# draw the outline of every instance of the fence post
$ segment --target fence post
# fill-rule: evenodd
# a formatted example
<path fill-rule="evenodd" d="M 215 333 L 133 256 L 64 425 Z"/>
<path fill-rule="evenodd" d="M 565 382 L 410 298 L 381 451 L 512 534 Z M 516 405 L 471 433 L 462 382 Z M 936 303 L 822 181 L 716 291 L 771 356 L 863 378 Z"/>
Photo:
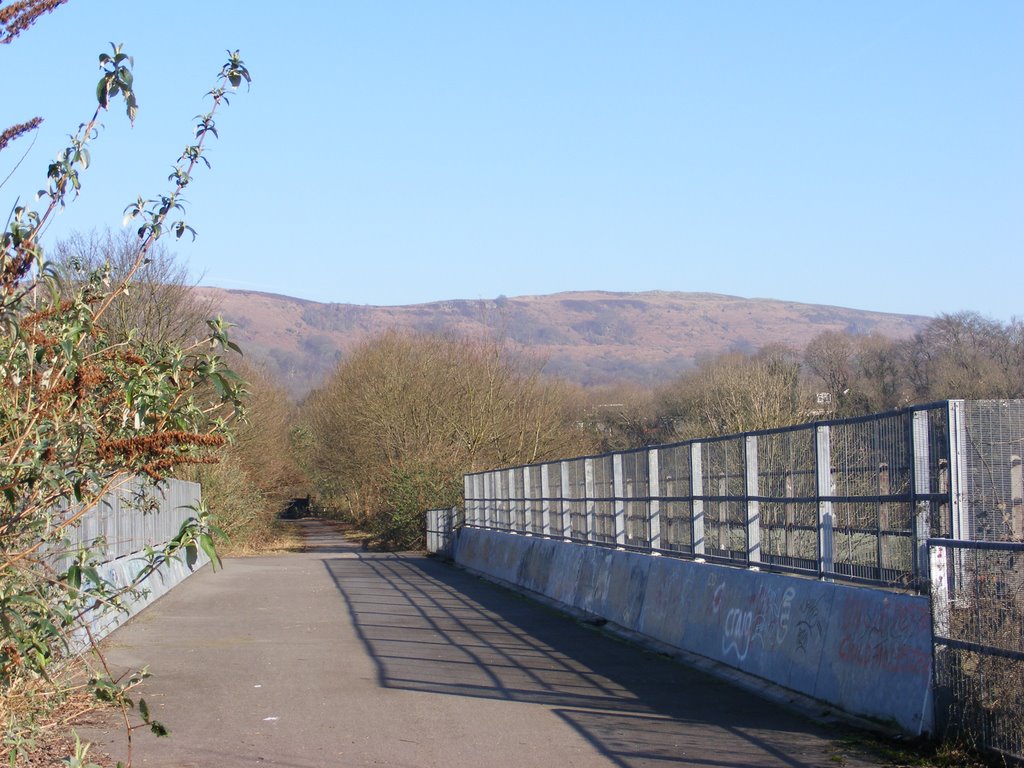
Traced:
<path fill-rule="evenodd" d="M 691 461 L 691 470 L 690 474 L 691 488 L 692 542 L 694 555 L 703 555 L 705 551 L 704 524 L 703 480 L 701 443 L 693 442 L 690 447 Z"/>
<path fill-rule="evenodd" d="M 950 535 L 955 539 L 972 539 L 969 521 L 970 512 L 964 496 L 967 483 L 966 473 L 967 469 L 966 449 L 967 445 L 964 400 L 950 400 L 947 404 L 949 443 L 949 464 L 948 468 L 949 482 Z"/>
<path fill-rule="evenodd" d="M 481 490 L 482 490 L 481 497 L 483 501 L 480 513 L 480 522 L 483 528 L 490 528 L 491 526 L 489 522 L 493 496 L 491 492 L 492 487 L 491 474 L 489 471 L 480 476 Z"/>
<path fill-rule="evenodd" d="M 586 513 L 585 517 L 586 523 L 585 540 L 589 545 L 596 529 L 596 502 L 594 499 L 596 495 L 593 458 L 586 458 L 584 462 L 585 494 L 584 495 L 586 500 L 585 505 Z"/>
<path fill-rule="evenodd" d="M 659 454 L 658 449 L 652 448 L 647 450 L 648 470 L 648 485 L 647 500 L 650 539 L 648 543 L 650 549 L 658 551 L 661 547 L 660 512 L 660 493 Z"/>
<path fill-rule="evenodd" d="M 616 547 L 624 547 L 626 540 L 626 514 L 623 461 L 623 456 L 620 452 L 612 455 L 614 511 L 614 535 Z"/>
<path fill-rule="evenodd" d="M 564 539 L 568 540 L 572 538 L 572 501 L 568 502 L 570 508 L 566 508 L 566 499 L 571 499 L 572 490 L 570 484 L 569 469 L 569 465 L 567 461 L 559 461 L 561 484 L 561 501 L 560 499 L 562 528 L 561 534 Z"/>
<path fill-rule="evenodd" d="M 1011 510 L 1011 538 L 1016 541 L 1024 540 L 1024 466 L 1021 455 L 1012 454 L 1010 460 Z"/>
<path fill-rule="evenodd" d="M 926 497 L 931 493 L 929 426 L 929 415 L 927 411 L 914 411 L 912 418 L 912 434 L 914 501 L 915 514 L 913 527 L 914 533 L 914 574 L 917 588 L 922 588 L 928 578 L 929 558 L 927 542 L 930 532 L 930 500 Z"/>
<path fill-rule="evenodd" d="M 463 507 L 467 520 L 471 522 L 473 518 L 475 502 L 475 496 L 473 492 L 473 477 L 468 474 L 464 474 L 463 503 Z"/>
<path fill-rule="evenodd" d="M 543 464 L 541 467 L 541 503 L 542 525 L 542 535 L 546 537 L 551 535 L 551 512 L 550 489 L 550 464 Z"/>
<path fill-rule="evenodd" d="M 523 483 L 523 506 L 524 512 L 523 516 L 524 526 L 524 533 L 531 536 L 535 533 L 533 521 L 533 510 L 531 480 L 529 472 L 529 467 L 525 466 L 521 468 Z"/>
<path fill-rule="evenodd" d="M 748 435 L 745 440 L 744 460 L 745 466 L 746 526 L 747 554 L 747 563 L 755 566 L 761 562 L 759 499 L 753 498 L 759 496 L 758 437 L 753 435 Z"/>
<path fill-rule="evenodd" d="M 819 571 L 825 579 L 834 572 L 833 527 L 833 518 L 832 501 L 822 498 L 833 495 L 832 480 L 830 438 L 830 428 L 826 425 L 816 427 L 816 484 L 818 500 L 819 534 Z"/>
<path fill-rule="evenodd" d="M 796 552 L 796 546 L 794 532 L 794 527 L 796 524 L 796 514 L 794 502 L 784 502 L 784 509 L 785 522 L 784 535 L 784 541 L 785 555 L 788 557 L 794 557 Z M 784 472 L 784 498 L 793 498 L 795 493 L 794 482 L 794 474 L 790 471 Z"/>
<path fill-rule="evenodd" d="M 518 533 L 524 533 L 523 526 L 519 526 L 519 510 L 522 504 L 522 499 L 517 496 L 516 469 L 507 469 L 507 491 L 509 522 L 509 529 Z"/>
<path fill-rule="evenodd" d="M 876 550 L 877 560 L 880 572 L 879 579 L 885 580 L 884 572 L 890 565 L 889 548 L 885 545 L 884 534 L 889 530 L 890 520 L 890 503 L 883 500 L 879 502 L 877 543 Z M 890 469 L 888 463 L 880 462 L 878 472 L 878 490 L 879 496 L 888 496 L 891 492 L 891 484 Z"/>

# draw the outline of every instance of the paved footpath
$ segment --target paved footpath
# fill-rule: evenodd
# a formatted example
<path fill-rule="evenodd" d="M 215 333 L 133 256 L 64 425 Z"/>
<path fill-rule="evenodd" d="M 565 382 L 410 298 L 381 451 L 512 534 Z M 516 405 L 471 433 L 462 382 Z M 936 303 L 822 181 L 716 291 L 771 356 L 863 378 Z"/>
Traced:
<path fill-rule="evenodd" d="M 368 766 L 559 766 L 780 766 L 788 768 L 877 765 L 844 749 L 840 731 L 819 725 L 705 675 L 625 643 L 443 563 L 419 555 L 363 553 L 319 521 L 299 521 L 311 547 L 303 554 L 227 560 L 223 571 L 202 570 L 107 639 L 109 661 L 118 668 L 149 666 L 154 675 L 141 690 L 155 716 L 172 731 L 165 740 L 137 731 L 134 765 L 185 768 Z M 115 756 L 123 755 L 123 733 L 84 733 Z"/>

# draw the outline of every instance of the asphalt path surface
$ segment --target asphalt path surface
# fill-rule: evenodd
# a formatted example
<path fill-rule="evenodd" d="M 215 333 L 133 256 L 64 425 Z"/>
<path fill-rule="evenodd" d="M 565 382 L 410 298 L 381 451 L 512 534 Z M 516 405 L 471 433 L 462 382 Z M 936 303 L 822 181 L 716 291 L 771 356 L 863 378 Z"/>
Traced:
<path fill-rule="evenodd" d="M 188 768 L 366 766 L 643 766 L 764 767 L 872 766 L 879 763 L 851 753 L 841 728 L 821 725 L 714 678 L 627 643 L 446 564 L 417 554 L 364 553 L 323 522 L 298 521 L 310 547 L 306 553 L 226 560 L 223 571 L 202 570 L 105 640 L 109 662 L 118 670 L 148 666 L 154 675 L 140 689 L 153 715 L 172 732 L 160 740 L 141 730 L 134 735 L 134 766 Z M 82 734 L 115 757 L 124 757 L 124 732 L 115 728 Z"/>

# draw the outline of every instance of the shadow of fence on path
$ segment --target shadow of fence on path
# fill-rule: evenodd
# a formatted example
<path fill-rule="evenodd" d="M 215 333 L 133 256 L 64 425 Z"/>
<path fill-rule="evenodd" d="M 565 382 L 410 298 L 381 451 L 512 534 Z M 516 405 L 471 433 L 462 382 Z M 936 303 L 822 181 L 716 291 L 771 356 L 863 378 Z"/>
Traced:
<path fill-rule="evenodd" d="M 379 684 L 386 688 L 545 705 L 611 762 L 624 767 L 666 765 L 809 768 L 833 763 L 835 733 L 709 676 L 610 638 L 561 614 L 442 563 L 416 556 L 351 553 L 322 561 L 348 607 L 355 630 L 377 666 Z M 845 765 L 870 765 L 849 758 Z"/>

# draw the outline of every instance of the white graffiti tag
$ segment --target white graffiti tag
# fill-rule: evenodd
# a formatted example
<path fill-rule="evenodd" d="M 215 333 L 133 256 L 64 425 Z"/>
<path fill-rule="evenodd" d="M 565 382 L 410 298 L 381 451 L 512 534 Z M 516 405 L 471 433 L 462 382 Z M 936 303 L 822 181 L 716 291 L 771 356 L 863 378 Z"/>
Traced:
<path fill-rule="evenodd" d="M 730 608 L 725 614 L 723 629 L 722 651 L 724 655 L 735 655 L 738 660 L 744 661 L 755 643 L 767 650 L 773 650 L 782 644 L 788 632 L 793 601 L 797 591 L 791 586 L 781 593 L 773 588 L 762 587 L 748 599 L 749 608 Z"/>
<path fill-rule="evenodd" d="M 723 642 L 723 654 L 734 653 L 740 661 L 745 660 L 749 652 L 751 637 L 751 626 L 753 622 L 753 613 L 734 608 L 727 612 L 725 620 Z"/>

